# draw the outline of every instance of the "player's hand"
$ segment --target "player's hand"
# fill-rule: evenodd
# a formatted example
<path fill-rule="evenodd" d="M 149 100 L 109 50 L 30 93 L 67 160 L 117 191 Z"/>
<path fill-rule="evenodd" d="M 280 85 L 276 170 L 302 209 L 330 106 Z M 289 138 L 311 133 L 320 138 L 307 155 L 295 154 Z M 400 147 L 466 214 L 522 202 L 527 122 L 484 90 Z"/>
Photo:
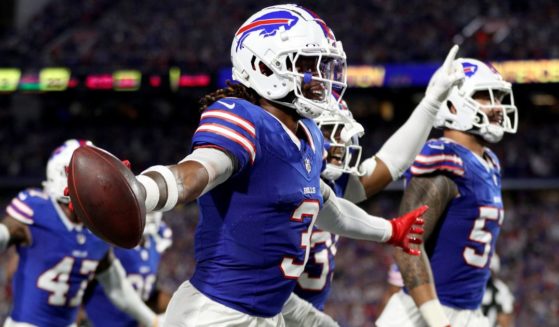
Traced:
<path fill-rule="evenodd" d="M 457 62 L 455 62 L 456 55 L 459 49 L 458 45 L 454 45 L 449 52 L 443 64 L 434 74 L 431 78 L 425 93 L 425 97 L 440 103 L 446 100 L 453 86 L 458 85 L 464 80 L 465 76 L 462 66 Z"/>
<path fill-rule="evenodd" d="M 416 236 L 424 233 L 423 227 L 424 221 L 421 216 L 428 210 L 428 206 L 424 205 L 397 218 L 390 220 L 392 227 L 392 235 L 387 243 L 400 247 L 408 254 L 417 256 L 421 254 L 420 249 L 414 249 L 409 246 L 412 244 L 422 244 L 422 239 Z"/>

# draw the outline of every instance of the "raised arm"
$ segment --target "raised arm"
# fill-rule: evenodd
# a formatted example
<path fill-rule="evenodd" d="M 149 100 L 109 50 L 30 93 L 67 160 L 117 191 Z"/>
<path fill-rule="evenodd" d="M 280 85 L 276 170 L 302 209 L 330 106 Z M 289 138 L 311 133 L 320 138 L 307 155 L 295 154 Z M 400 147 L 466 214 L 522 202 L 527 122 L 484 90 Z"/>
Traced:
<path fill-rule="evenodd" d="M 455 45 L 449 52 L 443 64 L 437 72 L 433 75 L 425 92 L 425 96 L 413 111 L 408 119 L 384 144 L 375 156 L 364 161 L 360 168 L 365 174 L 361 179 L 367 198 L 383 189 L 392 181 L 398 179 L 405 170 L 409 167 L 427 139 L 432 127 L 441 104 L 447 97 L 452 87 L 460 83 L 464 78 L 463 69 L 454 61 L 459 47 Z"/>
<path fill-rule="evenodd" d="M 426 322 L 431 326 L 448 326 L 449 322 L 438 300 L 435 289 L 430 263 L 422 245 L 422 254 L 418 256 L 410 256 L 397 249 L 395 256 L 405 284 Z M 437 226 L 447 206 L 458 194 L 458 189 L 455 183 L 449 178 L 443 175 L 428 177 L 413 177 L 404 193 L 399 212 L 405 212 L 421 204 L 429 205 L 430 210 L 423 215 L 425 232 L 422 237 L 426 242 Z"/>

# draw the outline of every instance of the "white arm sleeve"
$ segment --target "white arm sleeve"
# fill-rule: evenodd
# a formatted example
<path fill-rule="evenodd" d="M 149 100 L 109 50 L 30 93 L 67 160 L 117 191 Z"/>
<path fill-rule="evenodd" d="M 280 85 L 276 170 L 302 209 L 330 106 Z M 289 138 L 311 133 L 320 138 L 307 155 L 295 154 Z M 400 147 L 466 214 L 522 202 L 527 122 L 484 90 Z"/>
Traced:
<path fill-rule="evenodd" d="M 302 326 L 309 327 L 339 327 L 338 323 L 334 321 L 331 317 L 315 308 L 312 304 L 300 298 L 296 295 L 292 293 L 283 307 L 282 311 L 282 315 L 285 321 L 285 326 L 288 327 Z"/>
<path fill-rule="evenodd" d="M 107 296 L 115 306 L 135 319 L 141 324 L 145 326 L 152 326 L 156 320 L 156 316 L 141 299 L 129 282 L 126 277 L 124 269 L 118 259 L 115 258 L 107 270 L 97 275 L 96 278 L 104 290 Z"/>
<path fill-rule="evenodd" d="M 375 156 L 383 161 L 391 173 L 393 180 L 397 180 L 413 162 L 414 158 L 419 153 L 431 130 L 438 110 L 441 104 L 435 100 L 424 98 L 418 105 L 405 123 L 385 142 L 383 146 Z"/>
<path fill-rule="evenodd" d="M 358 176 L 353 175 L 349 175 L 347 184 L 345 189 L 344 196 L 345 199 L 353 203 L 359 203 L 367 199 L 365 189 Z"/>
<path fill-rule="evenodd" d="M 392 234 L 392 226 L 388 220 L 370 215 L 356 205 L 344 199 L 336 197 L 328 185 L 321 181 L 321 189 L 324 199 L 324 205 L 317 218 L 316 225 L 320 228 L 338 235 L 355 239 L 360 239 L 378 242 L 387 242 L 390 238 Z"/>
<path fill-rule="evenodd" d="M 223 151 L 213 148 L 197 148 L 190 154 L 181 161 L 181 163 L 187 161 L 195 161 L 201 164 L 207 170 L 209 178 L 208 184 L 200 195 L 201 196 L 225 181 L 233 174 L 234 166 L 232 159 Z"/>

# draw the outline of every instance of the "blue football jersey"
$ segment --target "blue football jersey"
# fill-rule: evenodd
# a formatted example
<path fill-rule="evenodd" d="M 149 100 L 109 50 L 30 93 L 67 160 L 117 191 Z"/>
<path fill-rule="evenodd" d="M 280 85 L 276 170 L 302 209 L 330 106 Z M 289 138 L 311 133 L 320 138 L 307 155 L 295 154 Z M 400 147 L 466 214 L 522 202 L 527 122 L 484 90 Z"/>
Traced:
<path fill-rule="evenodd" d="M 287 130 L 279 120 L 262 108 L 238 98 L 226 98 L 216 102 L 202 113 L 200 124 L 193 137 L 193 147 L 212 147 L 222 149 L 232 156 L 236 164 L 235 174 L 222 184 L 198 199 L 200 217 L 195 236 L 196 269 L 191 281 L 192 285 L 208 297 L 231 308 L 254 316 L 271 317 L 280 313 L 283 305 L 292 292 L 308 258 L 312 227 L 323 201 L 320 190 L 320 174 L 323 162 L 323 138 L 315 123 L 309 119 L 299 120 L 298 137 Z"/>
<path fill-rule="evenodd" d="M 425 246 L 431 265 L 438 296 L 442 304 L 461 309 L 477 309 L 481 304 L 486 283 L 490 275 L 489 264 L 504 216 L 501 191 L 501 177 L 499 161 L 492 151 L 485 149 L 484 159 L 457 143 L 445 138 L 429 140 L 406 173 L 406 179 L 432 174 L 444 174 L 453 180 L 458 187 L 459 195 L 450 202 L 436 229 Z"/>
<path fill-rule="evenodd" d="M 14 293 L 11 319 L 17 322 L 23 322 L 39 326 L 68 326 L 75 322 L 84 291 L 88 283 L 93 277 L 99 261 L 106 255 L 109 248 L 107 244 L 98 238 L 83 226 L 74 224 L 67 218 L 58 203 L 40 190 L 32 189 L 21 192 L 12 200 L 6 210 L 8 215 L 27 225 L 31 233 L 32 244 L 25 246 L 18 246 L 19 263 L 13 279 L 13 287 Z"/>
<path fill-rule="evenodd" d="M 294 292 L 303 299 L 309 302 L 319 310 L 323 310 L 331 289 L 331 284 L 335 267 L 335 258 L 339 236 L 315 227 L 314 226 L 311 238 L 311 246 L 309 259 L 306 265 L 303 273 L 299 278 Z M 344 173 L 335 181 L 324 180 L 332 189 L 338 197 L 343 197 L 350 177 L 350 174 Z"/>
<path fill-rule="evenodd" d="M 148 236 L 143 244 L 132 249 L 114 248 L 114 254 L 120 261 L 126 272 L 127 278 L 143 301 L 147 301 L 155 291 L 154 286 L 156 280 L 158 267 L 160 262 L 162 252 L 171 245 L 171 240 L 172 234 L 170 229 L 166 224 L 162 223 L 159 229 L 158 235 L 152 235 Z M 131 317 L 114 306 L 105 294 L 103 288 L 96 283 L 90 297 L 85 300 L 85 307 L 88 319 L 94 326 L 118 327 L 138 327 L 138 322 Z"/>

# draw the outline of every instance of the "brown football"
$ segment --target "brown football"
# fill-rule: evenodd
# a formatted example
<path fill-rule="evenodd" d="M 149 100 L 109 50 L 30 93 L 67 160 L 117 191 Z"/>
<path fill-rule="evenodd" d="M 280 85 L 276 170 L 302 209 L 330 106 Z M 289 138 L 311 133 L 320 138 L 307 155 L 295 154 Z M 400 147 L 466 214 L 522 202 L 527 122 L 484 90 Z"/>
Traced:
<path fill-rule="evenodd" d="M 133 173 L 118 158 L 100 148 L 87 146 L 76 149 L 73 154 L 68 170 L 68 188 L 73 207 L 79 219 L 96 235 L 102 239 L 116 246 L 130 249 L 138 245 L 141 240 L 145 224 L 145 205 L 140 195 L 143 190 Z"/>

